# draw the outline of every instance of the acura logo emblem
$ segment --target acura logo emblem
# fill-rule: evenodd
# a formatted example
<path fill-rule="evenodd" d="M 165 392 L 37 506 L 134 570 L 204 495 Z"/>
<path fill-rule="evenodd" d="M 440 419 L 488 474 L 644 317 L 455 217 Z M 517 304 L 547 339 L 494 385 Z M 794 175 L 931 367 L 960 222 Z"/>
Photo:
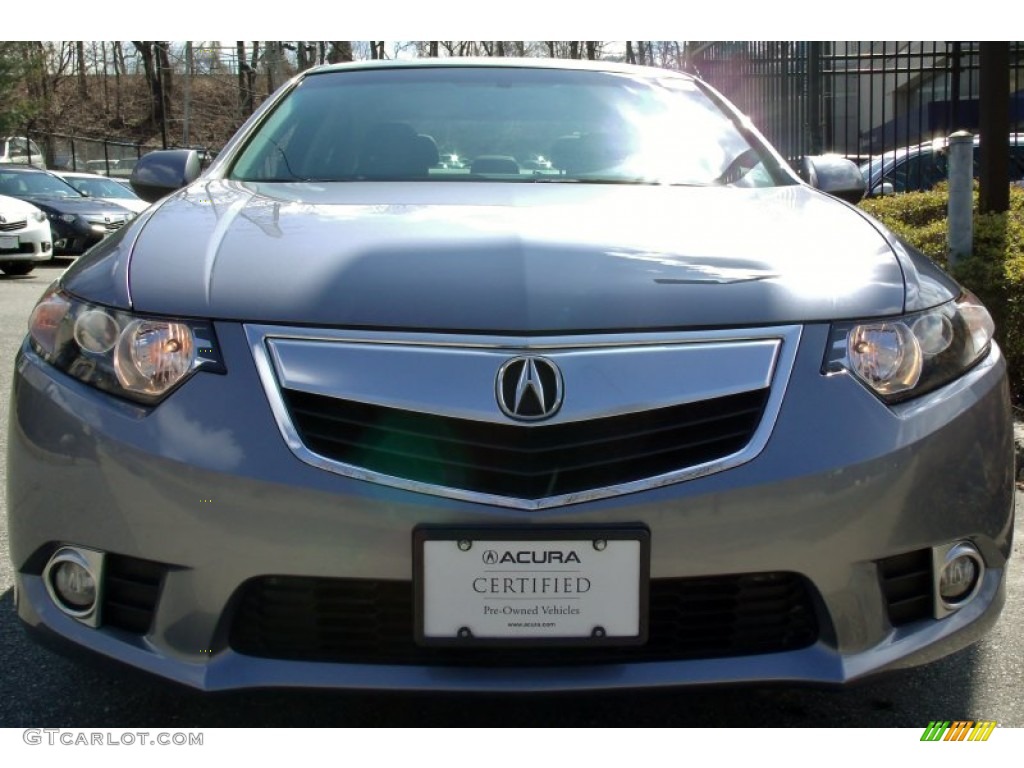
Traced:
<path fill-rule="evenodd" d="M 497 553 L 493 550 L 486 550 L 482 556 L 483 563 L 488 565 L 492 565 L 497 563 L 498 558 Z"/>
<path fill-rule="evenodd" d="M 559 411 L 563 396 L 563 386 L 561 373 L 554 363 L 543 357 L 525 356 L 511 359 L 502 365 L 497 374 L 496 395 L 499 406 L 504 414 L 511 418 L 523 421 L 535 421 L 549 418 Z"/>

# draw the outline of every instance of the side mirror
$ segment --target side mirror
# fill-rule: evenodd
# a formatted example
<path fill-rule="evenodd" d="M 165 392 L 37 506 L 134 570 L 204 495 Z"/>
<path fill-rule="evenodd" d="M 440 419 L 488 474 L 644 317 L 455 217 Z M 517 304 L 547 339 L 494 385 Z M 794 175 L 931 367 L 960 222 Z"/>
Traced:
<path fill-rule="evenodd" d="M 130 183 L 137 195 L 148 202 L 152 203 L 181 188 L 186 186 L 199 177 L 201 171 L 198 153 L 194 150 L 163 150 L 148 153 L 138 160 L 131 174 Z"/>
<path fill-rule="evenodd" d="M 871 192 L 871 196 L 888 196 L 894 194 L 894 188 L 892 182 L 884 182 L 874 187 Z"/>
<path fill-rule="evenodd" d="M 853 162 L 839 155 L 829 154 L 816 156 L 804 156 L 802 163 L 801 176 L 811 185 L 827 193 L 855 204 L 865 197 L 866 184 L 861 171 Z"/>

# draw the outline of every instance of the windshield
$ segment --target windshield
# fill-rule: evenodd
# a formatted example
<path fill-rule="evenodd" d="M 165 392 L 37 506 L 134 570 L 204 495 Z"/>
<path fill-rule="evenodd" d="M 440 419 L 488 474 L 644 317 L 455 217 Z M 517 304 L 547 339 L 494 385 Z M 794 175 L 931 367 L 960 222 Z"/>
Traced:
<path fill-rule="evenodd" d="M 553 69 L 445 67 L 333 72 L 310 76 L 300 83 L 265 120 L 233 165 L 229 178 L 247 181 L 331 181 L 386 180 L 649 183 L 704 185 L 773 186 L 781 181 L 772 157 L 753 146 L 753 141 L 694 81 L 679 77 L 640 77 L 615 73 Z"/>
<path fill-rule="evenodd" d="M 104 198 L 139 199 L 135 194 L 120 183 L 104 178 L 67 177 L 66 181 L 77 190 L 90 196 Z"/>
<path fill-rule="evenodd" d="M 18 197 L 30 195 L 57 197 L 81 197 L 80 193 L 66 183 L 47 173 L 21 172 L 0 172 L 0 194 Z"/>

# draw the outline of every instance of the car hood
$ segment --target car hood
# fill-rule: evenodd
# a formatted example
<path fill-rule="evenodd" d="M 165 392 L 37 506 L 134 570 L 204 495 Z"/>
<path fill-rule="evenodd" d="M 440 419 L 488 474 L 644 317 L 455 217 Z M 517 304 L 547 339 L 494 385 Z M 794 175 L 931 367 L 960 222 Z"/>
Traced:
<path fill-rule="evenodd" d="M 908 289 L 903 274 L 914 269 L 880 226 L 847 205 L 803 185 L 758 189 L 468 182 L 265 184 L 203 180 L 165 200 L 73 267 L 64 278 L 67 289 L 96 301 L 123 302 L 111 286 L 126 285 L 135 310 L 171 315 L 332 326 L 528 333 L 773 324 L 892 315 L 902 313 Z"/>
<path fill-rule="evenodd" d="M 37 195 L 25 195 L 22 199 L 35 205 L 42 209 L 60 214 L 91 215 L 118 215 L 130 213 L 127 209 L 119 205 L 98 199 L 82 197 L 80 198 Z"/>
<path fill-rule="evenodd" d="M 6 217 L 10 222 L 16 218 L 27 217 L 40 209 L 30 203 L 17 198 L 0 195 L 0 215 Z"/>

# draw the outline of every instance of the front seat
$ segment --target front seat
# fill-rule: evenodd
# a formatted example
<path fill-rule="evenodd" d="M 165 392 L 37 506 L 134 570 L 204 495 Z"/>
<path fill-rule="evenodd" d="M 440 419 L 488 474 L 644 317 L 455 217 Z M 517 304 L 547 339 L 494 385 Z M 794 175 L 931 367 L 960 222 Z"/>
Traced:
<path fill-rule="evenodd" d="M 424 177 L 428 175 L 429 168 L 439 162 L 436 144 L 430 136 L 418 134 L 407 122 L 383 122 L 371 126 L 366 135 L 360 154 L 357 170 L 359 176 L 366 179 L 395 179 Z"/>

